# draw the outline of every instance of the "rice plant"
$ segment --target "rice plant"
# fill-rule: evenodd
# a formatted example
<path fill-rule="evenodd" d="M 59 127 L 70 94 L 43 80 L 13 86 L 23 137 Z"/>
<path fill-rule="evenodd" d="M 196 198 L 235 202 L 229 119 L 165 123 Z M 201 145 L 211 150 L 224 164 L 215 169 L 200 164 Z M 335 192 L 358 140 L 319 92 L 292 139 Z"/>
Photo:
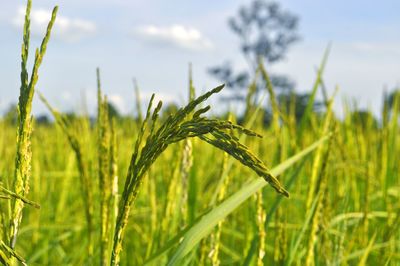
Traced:
<path fill-rule="evenodd" d="M 1 259 L 4 264 L 11 264 L 16 259 L 24 263 L 24 261 L 14 250 L 16 246 L 19 229 L 22 218 L 22 212 L 25 204 L 29 202 L 32 206 L 32 202 L 23 198 L 29 194 L 31 171 L 32 152 L 31 147 L 31 135 L 33 130 L 31 112 L 34 93 L 36 84 L 38 80 L 38 72 L 46 51 L 52 28 L 56 19 L 57 7 L 54 8 L 50 22 L 49 22 L 45 36 L 42 41 L 40 48 L 36 49 L 35 57 L 32 71 L 30 77 L 27 68 L 27 64 L 29 52 L 30 30 L 30 13 L 32 2 L 28 0 L 26 10 L 23 31 L 23 41 L 21 53 L 21 80 L 20 93 L 18 105 L 18 122 L 16 146 L 15 169 L 13 179 L 12 178 L 14 192 L 2 187 L 2 191 L 11 196 L 7 209 L 8 220 L 2 220 L 3 224 L 10 220 L 10 224 L 2 227 L 8 229 L 8 233 L 4 232 L 7 236 L 4 238 L 7 243 L 2 242 L 2 248 L 4 248 Z M 33 204 L 35 206 L 39 205 Z"/>
<path fill-rule="evenodd" d="M 45 53 L 57 12 L 55 8 L 40 48 L 36 52 L 31 74 L 27 70 L 30 36 L 30 19 L 31 1 L 28 0 L 23 33 L 20 94 L 16 119 L 12 115 L 0 117 L 0 262 L 5 265 L 394 265 L 400 264 L 399 165 L 400 151 L 399 130 L 400 92 L 382 95 L 383 109 L 378 120 L 370 110 L 361 110 L 350 99 L 343 104 L 343 119 L 337 116 L 333 108 L 337 90 L 329 97 L 323 79 L 330 47 L 326 50 L 319 67 L 304 114 L 296 118 L 296 100 L 293 96 L 286 105 L 280 102 L 270 79 L 267 66 L 260 63 L 254 74 L 255 78 L 247 90 L 245 113 L 240 117 L 234 112 L 212 115 L 206 101 L 224 90 L 222 85 L 196 97 L 195 84 L 190 65 L 187 104 L 171 113 L 166 112 L 162 102 L 154 103 L 154 93 L 144 113 L 142 109 L 138 83 L 134 80 L 136 116 L 113 117 L 109 110 L 110 105 L 101 82 L 99 69 L 92 81 L 97 85 L 97 114 L 92 120 L 87 112 L 69 116 L 61 112 L 40 94 L 40 98 L 55 120 L 46 124 L 40 123 L 30 114 L 40 66 Z M 321 111 L 317 112 L 312 108 L 320 91 L 325 103 Z M 271 110 L 271 123 L 263 123 L 265 105 Z M 256 87 L 265 84 L 257 98 Z"/>

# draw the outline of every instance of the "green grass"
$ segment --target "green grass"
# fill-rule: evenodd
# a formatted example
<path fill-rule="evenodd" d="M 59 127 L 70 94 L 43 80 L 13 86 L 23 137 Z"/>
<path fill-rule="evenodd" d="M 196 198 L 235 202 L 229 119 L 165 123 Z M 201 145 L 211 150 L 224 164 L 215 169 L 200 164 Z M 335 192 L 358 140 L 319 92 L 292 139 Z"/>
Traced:
<path fill-rule="evenodd" d="M 273 110 L 271 126 L 262 125 L 262 107 L 266 101 L 254 102 L 254 86 L 249 87 L 244 126 L 236 125 L 236 114 L 229 114 L 227 120 L 206 114 L 210 107 L 205 104 L 208 98 L 222 91 L 222 85 L 196 98 L 191 71 L 189 75 L 188 104 L 169 115 L 164 115 L 161 101 L 154 107 L 152 98 L 145 114 L 138 117 L 113 118 L 109 115 L 107 98 L 101 90 L 100 73 L 98 69 L 98 109 L 96 122 L 92 123 L 86 114 L 72 118 L 60 113 L 41 95 L 42 102 L 49 108 L 56 122 L 49 125 L 37 124 L 31 118 L 31 105 L 38 76 L 38 70 L 44 56 L 57 9 L 55 9 L 42 45 L 37 51 L 30 79 L 26 66 L 29 48 L 29 12 L 31 4 L 28 0 L 23 39 L 20 94 L 17 123 L 0 117 L 0 263 L 9 265 L 208 265 L 400 265 L 399 238 L 400 214 L 400 171 L 398 161 L 400 157 L 399 126 L 400 94 L 396 94 L 390 105 L 385 100 L 380 121 L 375 121 L 370 111 L 365 116 L 355 107 L 345 103 L 343 119 L 338 119 L 332 109 L 335 96 L 327 96 L 325 110 L 320 113 L 312 112 L 312 106 L 317 94 L 323 87 L 323 73 L 329 49 L 325 54 L 311 90 L 312 96 L 303 117 L 296 122 L 292 101 L 290 108 L 280 107 L 265 68 L 261 63 L 256 76 L 265 80 L 265 93 Z M 141 111 L 138 87 L 135 83 L 137 109 Z"/>

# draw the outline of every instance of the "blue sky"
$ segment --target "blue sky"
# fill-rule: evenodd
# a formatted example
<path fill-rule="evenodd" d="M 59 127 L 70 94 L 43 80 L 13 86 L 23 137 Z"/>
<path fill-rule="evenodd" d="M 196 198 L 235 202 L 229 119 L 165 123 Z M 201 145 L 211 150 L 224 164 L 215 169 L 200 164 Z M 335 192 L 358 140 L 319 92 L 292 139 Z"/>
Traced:
<path fill-rule="evenodd" d="M 95 110 L 95 68 L 101 67 L 103 90 L 122 113 L 131 113 L 134 109 L 133 76 L 138 80 L 144 100 L 148 99 L 153 91 L 161 100 L 183 103 L 186 96 L 188 63 L 192 61 L 195 85 L 200 92 L 218 86 L 218 82 L 206 73 L 207 68 L 230 60 L 238 70 L 246 66 L 241 57 L 236 36 L 228 30 L 227 19 L 236 13 L 239 7 L 251 2 L 240 0 L 201 1 L 163 0 L 134 1 L 118 0 L 59 0 L 37 0 L 33 2 L 32 19 L 32 49 L 38 46 L 45 29 L 46 18 L 54 5 L 59 5 L 58 21 L 41 68 L 37 87 L 55 107 L 64 111 L 78 108 L 84 94 L 90 110 Z M 333 45 L 324 78 L 329 91 L 332 92 L 337 85 L 340 89 L 336 108 L 339 112 L 342 98 L 355 99 L 361 107 L 370 107 L 375 113 L 379 111 L 383 88 L 391 89 L 400 84 L 400 5 L 400 1 L 391 0 L 375 1 L 351 1 L 283 0 L 279 1 L 283 7 L 300 16 L 300 33 L 303 39 L 291 48 L 285 60 L 269 69 L 277 73 L 287 74 L 295 80 L 299 91 L 309 91 L 315 76 L 315 70 L 327 45 L 331 41 Z M 19 78 L 22 19 L 25 1 L 1 0 L 0 17 L 0 112 L 5 111 L 11 102 L 16 102 L 19 91 Z M 42 113 L 46 108 L 35 99 L 33 113 Z"/>

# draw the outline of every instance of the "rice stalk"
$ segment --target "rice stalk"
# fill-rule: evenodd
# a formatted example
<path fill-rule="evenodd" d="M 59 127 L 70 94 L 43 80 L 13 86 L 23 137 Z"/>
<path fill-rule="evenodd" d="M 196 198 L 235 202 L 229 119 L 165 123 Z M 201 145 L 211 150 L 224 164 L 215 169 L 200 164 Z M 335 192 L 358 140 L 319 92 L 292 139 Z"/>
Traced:
<path fill-rule="evenodd" d="M 180 172 L 181 178 L 181 187 L 182 185 L 181 192 L 181 228 L 183 228 L 188 221 L 188 217 L 189 213 L 188 206 L 189 205 L 188 198 L 189 189 L 188 188 L 189 184 L 190 172 L 193 162 L 192 153 L 192 141 L 189 139 L 185 139 L 183 146 L 181 166 Z M 189 102 L 194 100 L 195 94 L 195 89 L 193 83 L 192 70 L 192 66 L 193 65 L 189 64 L 189 88 L 188 92 L 189 92 L 188 98 Z"/>
<path fill-rule="evenodd" d="M 327 197 L 328 191 L 327 187 L 328 185 L 326 170 L 328 163 L 330 153 L 331 145 L 331 139 L 328 143 L 327 149 L 325 152 L 321 169 L 320 177 L 318 181 L 318 190 L 316 190 L 321 192 L 321 194 L 317 199 L 316 205 L 316 209 L 313 215 L 311 224 L 306 257 L 305 264 L 307 266 L 311 266 L 315 265 L 315 251 L 314 249 L 317 242 L 318 233 L 321 229 L 321 223 L 324 205 L 325 201 L 323 200 Z"/>
<path fill-rule="evenodd" d="M 84 153 L 83 149 L 83 145 L 81 142 L 80 134 L 72 130 L 72 127 L 66 117 L 61 114 L 50 105 L 43 95 L 39 93 L 39 96 L 41 100 L 47 107 L 54 117 L 56 122 L 60 127 L 66 136 L 71 147 L 75 154 L 75 156 L 79 173 L 79 177 L 82 200 L 84 207 L 87 229 L 87 237 L 88 243 L 87 248 L 88 258 L 89 262 L 92 258 L 94 248 L 93 244 L 93 240 L 94 220 L 93 222 L 94 214 L 93 187 L 89 167 L 88 156 Z"/>
<path fill-rule="evenodd" d="M 179 203 L 182 197 L 180 196 L 182 192 L 182 188 L 179 184 L 181 180 L 180 171 L 181 168 L 180 165 L 181 160 L 176 160 L 170 166 L 171 171 L 170 175 L 171 177 L 168 186 L 166 194 L 165 205 L 165 209 L 162 222 L 161 223 L 161 232 L 160 241 L 162 244 L 166 240 L 165 237 L 176 231 L 176 229 L 180 226 L 179 221 L 180 217 L 177 215 L 181 215 L 181 212 L 176 212 L 177 209 L 180 209 Z"/>
<path fill-rule="evenodd" d="M 114 234 L 113 229 L 114 231 L 114 225 L 116 224 L 116 220 L 118 215 L 119 191 L 118 184 L 119 179 L 118 174 L 118 163 L 117 165 L 118 159 L 117 141 L 116 128 L 116 123 L 115 119 L 112 119 L 111 124 L 111 132 L 110 140 L 111 138 L 110 149 L 110 176 L 112 180 L 111 187 L 112 185 L 111 196 L 110 208 L 109 231 L 109 240 L 108 238 L 109 245 L 106 249 L 111 250 L 112 241 L 110 240 Z M 107 260 L 108 262 L 108 257 Z"/>
<path fill-rule="evenodd" d="M 317 196 L 317 191 L 321 191 L 322 193 L 318 198 L 316 205 L 316 209 L 313 214 L 309 237 L 308 241 L 308 245 L 305 266 L 314 266 L 314 246 L 316 242 L 317 238 L 317 233 L 319 229 L 322 212 L 323 205 L 327 192 L 326 168 L 328 163 L 331 145 L 331 138 L 328 142 L 328 146 L 323 157 L 323 152 L 322 148 L 317 150 L 315 160 L 312 169 L 312 174 L 310 182 L 310 188 L 308 196 L 308 200 Z M 322 130 L 322 134 L 325 134 L 330 131 L 332 117 L 333 113 L 332 109 L 335 92 L 331 99 L 328 102 L 326 117 L 324 123 Z M 316 180 L 316 179 L 318 174 L 320 179 Z"/>
<path fill-rule="evenodd" d="M 111 170 L 112 170 L 111 159 L 111 134 L 110 123 L 111 123 L 109 115 L 107 97 L 102 95 L 101 89 L 100 70 L 97 69 L 98 118 L 98 154 L 99 174 L 98 172 L 99 180 L 100 202 L 100 215 L 101 219 L 100 234 L 100 240 L 101 265 L 108 265 L 109 255 L 108 253 L 109 249 L 111 222 L 111 204 L 114 182 Z"/>
<path fill-rule="evenodd" d="M 276 234 L 274 246 L 274 254 L 273 258 L 276 265 L 284 265 L 284 261 L 286 260 L 288 246 L 287 245 L 287 239 L 286 230 L 287 232 L 286 223 L 286 219 L 287 221 L 286 215 L 282 215 L 282 207 L 278 206 L 275 214 Z M 284 217 L 282 219 L 282 216 L 286 216 Z M 281 220 L 283 219 L 284 221 Z"/>
<path fill-rule="evenodd" d="M 319 147 L 316 153 L 315 152 L 315 157 L 313 162 L 312 171 L 309 183 L 309 188 L 306 200 L 306 210 L 310 210 L 311 203 L 315 195 L 315 191 L 317 179 L 321 163 L 321 158 L 323 150 L 323 147 Z M 320 134 L 325 135 L 329 132 L 330 128 L 330 126 L 333 114 L 332 113 L 333 100 L 337 90 L 336 90 L 329 103 L 328 106 L 325 120 Z"/>
<path fill-rule="evenodd" d="M 256 201 L 257 217 L 256 221 L 258 232 L 258 245 L 259 243 L 258 249 L 257 264 L 258 266 L 262 266 L 264 265 L 263 260 L 266 252 L 265 249 L 266 233 L 264 225 L 265 223 L 266 217 L 266 213 L 264 209 L 263 202 L 263 196 L 262 191 L 258 191 L 256 194 Z"/>
<path fill-rule="evenodd" d="M 256 110 L 257 107 L 254 101 L 256 100 L 254 99 L 257 92 L 257 78 L 259 74 L 258 71 L 255 73 L 255 77 L 251 84 L 248 86 L 246 98 L 246 107 L 245 112 L 243 116 L 243 120 L 245 124 L 246 123 L 249 121 Z"/>
<path fill-rule="evenodd" d="M 217 225 L 215 231 L 212 233 L 210 237 L 211 241 L 211 249 L 208 256 L 210 257 L 211 261 L 211 265 L 215 266 L 219 266 L 220 264 L 220 260 L 219 256 L 221 237 L 223 222 L 224 221 L 220 221 Z M 224 184 L 218 194 L 218 203 L 222 202 L 226 194 L 230 179 L 228 174 L 224 181 Z M 223 157 L 221 171 L 221 175 L 226 171 L 228 159 L 228 155 L 224 152 Z"/>
<path fill-rule="evenodd" d="M 331 44 L 329 44 L 324 53 L 322 60 L 318 69 L 316 79 L 313 85 L 312 92 L 311 90 L 310 98 L 305 109 L 302 117 L 300 121 L 300 124 L 298 130 L 298 137 L 300 140 L 303 136 L 304 130 L 306 127 L 307 121 L 309 123 L 313 108 L 317 91 L 320 86 L 325 67 L 327 62 L 331 47 Z"/>
<path fill-rule="evenodd" d="M 191 140 L 187 139 L 184 142 L 184 144 L 182 154 L 182 158 L 180 170 L 181 182 L 181 197 L 180 201 L 181 201 L 180 207 L 181 217 L 181 228 L 183 228 L 188 221 L 188 182 L 190 171 L 191 168 L 193 163 L 192 154 L 192 144 Z"/>
<path fill-rule="evenodd" d="M 274 132 L 278 132 L 279 128 L 279 118 L 281 114 L 279 107 L 273 87 L 272 83 L 263 63 L 262 62 L 261 58 L 260 57 L 259 64 L 259 68 L 262 76 L 266 84 L 266 88 L 268 92 L 272 108 L 272 128 L 276 131 Z"/>
<path fill-rule="evenodd" d="M 58 8 L 57 5 L 53 10 L 50 22 L 48 24 L 45 36 L 42 41 L 40 48 L 36 49 L 35 57 L 30 79 L 27 68 L 28 55 L 29 51 L 30 33 L 30 22 L 31 0 L 28 0 L 26 8 L 25 19 L 23 33 L 23 40 L 21 56 L 22 60 L 21 65 L 21 83 L 19 100 L 18 105 L 18 118 L 17 141 L 14 178 L 14 194 L 24 197 L 29 193 L 31 170 L 32 153 L 31 146 L 32 122 L 31 112 L 33 96 L 38 79 L 38 72 L 47 49 L 47 45 L 50 37 L 51 31 L 55 21 Z M 19 228 L 22 218 L 22 213 L 25 203 L 21 198 L 15 197 L 10 206 L 10 228 L 8 241 L 10 249 L 8 252 L 15 249 Z"/>

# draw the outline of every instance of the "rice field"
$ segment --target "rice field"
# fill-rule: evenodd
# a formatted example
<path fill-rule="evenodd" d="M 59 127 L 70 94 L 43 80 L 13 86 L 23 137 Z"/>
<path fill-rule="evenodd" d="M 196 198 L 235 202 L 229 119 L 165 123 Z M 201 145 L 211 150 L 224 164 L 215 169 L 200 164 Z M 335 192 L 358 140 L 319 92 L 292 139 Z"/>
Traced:
<path fill-rule="evenodd" d="M 310 84 L 311 97 L 300 119 L 295 116 L 296 103 L 294 99 L 287 107 L 280 106 L 264 66 L 260 64 L 257 74 L 266 84 L 260 101 L 249 87 L 246 115 L 239 125 L 235 113 L 229 113 L 216 117 L 210 114 L 207 99 L 217 96 L 224 86 L 218 86 L 201 95 L 196 91 L 196 84 L 189 75 L 187 104 L 171 114 L 163 112 L 162 103 L 151 100 L 143 114 L 138 96 L 136 100 L 137 115 L 129 117 L 114 117 L 110 115 L 107 97 L 102 91 L 100 70 L 97 70 L 98 108 L 95 121 L 85 114 L 65 115 L 35 89 L 57 11 L 55 7 L 47 32 L 35 54 L 29 53 L 29 11 L 32 4 L 28 1 L 23 37 L 21 60 L 21 81 L 17 120 L 0 117 L 0 262 L 5 265 L 400 265 L 400 140 L 399 116 L 400 110 L 400 92 L 382 96 L 383 108 L 378 120 L 370 111 L 360 110 L 353 104 L 343 104 L 343 117 L 338 117 L 332 109 L 336 94 L 328 95 L 320 112 L 313 111 L 314 101 L 323 89 L 323 74 L 328 52 L 322 60 L 314 84 Z M 38 97 L 51 113 L 55 121 L 48 124 L 38 123 L 31 113 L 32 97 Z M 265 101 L 273 111 L 270 125 L 263 123 Z M 34 59 L 33 70 L 26 69 L 29 55 Z"/>

